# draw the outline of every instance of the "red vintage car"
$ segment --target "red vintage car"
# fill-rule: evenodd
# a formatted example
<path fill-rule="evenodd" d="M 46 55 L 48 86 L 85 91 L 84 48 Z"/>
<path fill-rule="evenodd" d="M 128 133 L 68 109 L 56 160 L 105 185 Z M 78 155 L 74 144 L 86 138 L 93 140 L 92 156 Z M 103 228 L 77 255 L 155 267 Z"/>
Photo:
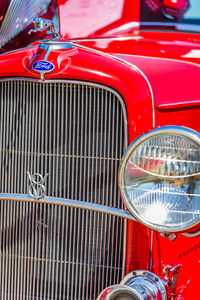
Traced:
<path fill-rule="evenodd" d="M 60 28 L 59 34 L 51 21 L 36 17 L 30 36 L 35 33 L 49 31 L 50 35 L 23 48 L 2 54 L 0 58 L 0 131 L 0 252 L 0 289 L 1 299 L 56 299 L 143 300 L 148 299 L 161 300 L 172 299 L 183 300 L 199 299 L 198 290 L 200 267 L 200 98 L 199 88 L 200 68 L 200 32 L 199 1 L 191 0 L 111 0 L 57 0 Z"/>

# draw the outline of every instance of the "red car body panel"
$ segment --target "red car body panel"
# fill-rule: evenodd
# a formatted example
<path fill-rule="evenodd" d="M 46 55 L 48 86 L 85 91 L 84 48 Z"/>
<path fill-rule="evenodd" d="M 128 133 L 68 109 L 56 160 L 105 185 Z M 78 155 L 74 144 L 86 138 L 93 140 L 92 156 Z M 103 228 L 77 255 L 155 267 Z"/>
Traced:
<path fill-rule="evenodd" d="M 177 125 L 187 126 L 199 131 L 200 125 L 198 120 L 200 105 L 200 101 L 198 85 L 200 56 L 200 48 L 199 37 L 197 34 L 173 33 L 170 32 L 162 33 L 162 40 L 156 39 L 155 46 L 153 50 L 152 43 L 145 39 L 146 32 L 141 32 L 137 37 L 120 39 L 116 41 L 111 39 L 105 39 L 90 41 L 79 41 L 80 44 L 89 47 L 114 55 L 136 66 L 142 70 L 147 77 L 152 87 L 154 96 L 154 101 L 156 112 L 155 122 L 156 126 L 160 126 L 172 124 Z M 168 50 L 170 41 L 180 45 L 181 50 L 177 50 L 176 53 Z M 164 58 L 160 55 L 161 49 L 156 49 L 156 44 L 163 44 L 162 50 L 165 54 Z M 195 48 L 195 53 L 199 53 L 199 57 L 190 57 Z M 182 41 L 184 35 L 185 40 L 190 40 L 192 44 Z M 188 118 L 188 113 L 187 108 L 189 112 L 194 118 Z M 141 50 L 141 55 L 137 55 L 139 47 Z M 154 32 L 150 34 L 148 31 L 148 36 L 154 36 Z M 161 39 L 161 34 L 156 32 L 155 35 L 159 35 Z M 183 56 L 183 52 L 186 57 Z M 151 51 L 149 50 L 152 47 Z"/>
<path fill-rule="evenodd" d="M 200 112 L 200 101 L 198 83 L 200 68 L 199 64 L 200 57 L 191 57 L 187 54 L 192 54 L 192 50 L 196 49 L 196 54 L 200 47 L 199 40 L 199 36 L 195 34 L 177 33 L 141 32 L 137 37 L 120 39 L 117 42 L 111 39 L 90 41 L 79 41 L 80 44 L 114 55 L 136 66 L 142 70 L 147 77 L 152 87 L 154 97 L 155 111 L 155 126 L 174 125 L 185 126 L 196 130 L 200 133 L 200 124 L 199 120 Z M 165 237 L 161 237 L 159 233 L 154 233 L 153 262 L 152 269 L 157 274 L 163 277 L 163 269 L 168 265 L 174 266 L 180 264 L 182 265 L 179 275 L 177 289 L 180 299 L 194 299 L 196 294 L 193 283 L 198 277 L 199 264 L 200 238 L 191 239 L 180 234 L 174 242 Z M 150 256 L 151 231 L 136 222 L 129 222 L 128 227 L 127 262 L 126 268 L 127 273 L 137 269 L 151 269 Z M 156 45 L 162 45 L 162 51 L 166 54 L 163 58 L 161 49 L 157 49 Z M 129 142 L 132 142 L 130 131 L 133 130 L 129 125 Z M 174 50 L 173 43 L 179 45 L 180 49 Z"/>
<path fill-rule="evenodd" d="M 128 119 L 128 125 L 129 143 L 140 135 L 153 129 L 153 113 L 155 113 L 155 127 L 167 125 L 179 125 L 189 127 L 200 132 L 200 95 L 199 90 L 200 64 L 200 37 L 196 34 L 167 32 L 135 31 L 135 35 L 130 37 L 130 32 L 119 38 L 107 38 L 80 40 L 74 41 L 77 45 L 68 50 L 60 50 L 52 51 L 47 60 L 55 65 L 55 69 L 50 73 L 45 75 L 45 79 L 72 79 L 100 83 L 108 86 L 118 91 L 125 101 Z M 154 232 L 152 241 L 151 231 L 139 223 L 128 221 L 127 242 L 126 269 L 127 273 L 137 269 L 150 269 L 163 278 L 163 268 L 168 265 L 174 266 L 178 264 L 182 265 L 179 273 L 177 290 L 179 299 L 194 299 L 198 285 L 200 267 L 199 263 L 200 245 L 200 237 L 192 239 L 179 234 L 174 242 L 165 237 L 161 237 L 159 233 Z M 32 69 L 33 63 L 44 58 L 44 50 L 38 50 L 37 44 L 28 48 L 0 55 L 0 77 L 26 77 L 40 79 L 40 75 Z M 118 22 L 92 33 L 91 36 L 102 36 L 107 34 L 110 30 L 130 21 L 129 12 L 132 0 L 126 2 L 121 18 Z M 64 16 L 64 7 L 68 1 L 58 0 L 61 21 L 60 25 L 62 38 L 70 38 L 66 30 L 67 20 L 63 20 Z M 153 99 L 146 79 L 142 74 L 146 76 L 153 90 Z M 153 264 L 151 264 L 151 242 L 153 242 Z M 134 21 L 138 21 L 138 10 L 136 10 Z M 81 48 L 79 45 L 87 48 Z"/>
<path fill-rule="evenodd" d="M 132 0 L 102 1 L 95 0 L 91 1 L 78 1 L 58 0 L 58 6 L 60 25 L 60 34 L 62 38 L 75 38 L 86 37 L 113 36 L 120 35 L 131 32 L 131 34 L 137 34 L 139 26 L 140 10 L 140 0 L 134 0 L 134 4 Z"/>

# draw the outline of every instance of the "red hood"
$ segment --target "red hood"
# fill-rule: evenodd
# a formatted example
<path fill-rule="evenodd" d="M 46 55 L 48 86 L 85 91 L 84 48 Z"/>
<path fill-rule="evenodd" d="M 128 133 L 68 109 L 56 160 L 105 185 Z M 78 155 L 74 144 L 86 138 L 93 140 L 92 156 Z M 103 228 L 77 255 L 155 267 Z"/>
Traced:
<path fill-rule="evenodd" d="M 163 32 L 140 32 L 139 36 L 110 39 L 99 39 L 94 41 L 86 40 L 78 41 L 83 45 L 106 52 L 119 57 L 130 63 L 134 64 L 142 70 L 149 80 L 153 90 L 155 105 L 158 109 L 163 110 L 171 108 L 176 108 L 200 106 L 199 78 L 200 76 L 200 39 L 199 34 Z"/>

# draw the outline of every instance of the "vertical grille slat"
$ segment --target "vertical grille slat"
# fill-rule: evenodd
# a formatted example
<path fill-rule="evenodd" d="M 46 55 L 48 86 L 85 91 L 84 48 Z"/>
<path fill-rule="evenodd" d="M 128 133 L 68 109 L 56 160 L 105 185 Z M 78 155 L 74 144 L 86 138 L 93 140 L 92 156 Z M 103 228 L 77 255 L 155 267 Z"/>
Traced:
<path fill-rule="evenodd" d="M 48 175 L 45 183 L 48 196 L 71 199 L 105 205 L 117 208 L 123 208 L 118 189 L 117 179 L 120 160 L 127 146 L 126 112 L 121 97 L 112 89 L 96 84 L 71 81 L 47 81 L 43 83 L 30 80 L 18 79 L 0 81 L 0 193 L 27 194 L 30 183 L 26 172 Z M 124 229 L 125 221 L 121 218 L 98 212 L 52 204 L 37 202 L 0 200 L 0 227 L 1 232 L 0 243 L 0 294 L 2 299 L 21 299 L 90 300 L 95 299 L 100 292 L 105 286 L 119 282 L 124 269 L 123 252 Z"/>

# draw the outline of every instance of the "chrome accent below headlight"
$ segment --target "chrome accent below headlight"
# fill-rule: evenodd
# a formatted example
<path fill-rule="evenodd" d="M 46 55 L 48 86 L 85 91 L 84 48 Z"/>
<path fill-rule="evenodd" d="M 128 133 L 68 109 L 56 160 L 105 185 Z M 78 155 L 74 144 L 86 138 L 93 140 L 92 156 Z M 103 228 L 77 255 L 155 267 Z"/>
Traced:
<path fill-rule="evenodd" d="M 155 299 L 165 300 L 167 299 L 167 295 L 165 286 L 163 282 L 159 277 L 152 273 L 147 271 L 140 270 L 127 274 L 123 280 L 121 281 L 120 285 L 114 285 L 107 288 L 100 294 L 97 300 L 131 300 L 157 300 Z"/>
<path fill-rule="evenodd" d="M 144 135 L 133 142 L 129 147 L 123 159 L 120 171 L 119 182 L 122 197 L 126 205 L 134 217 L 147 226 L 158 231 L 172 232 L 183 231 L 193 228 L 200 222 L 200 134 L 188 128 L 176 126 L 165 126 L 154 130 Z"/>

